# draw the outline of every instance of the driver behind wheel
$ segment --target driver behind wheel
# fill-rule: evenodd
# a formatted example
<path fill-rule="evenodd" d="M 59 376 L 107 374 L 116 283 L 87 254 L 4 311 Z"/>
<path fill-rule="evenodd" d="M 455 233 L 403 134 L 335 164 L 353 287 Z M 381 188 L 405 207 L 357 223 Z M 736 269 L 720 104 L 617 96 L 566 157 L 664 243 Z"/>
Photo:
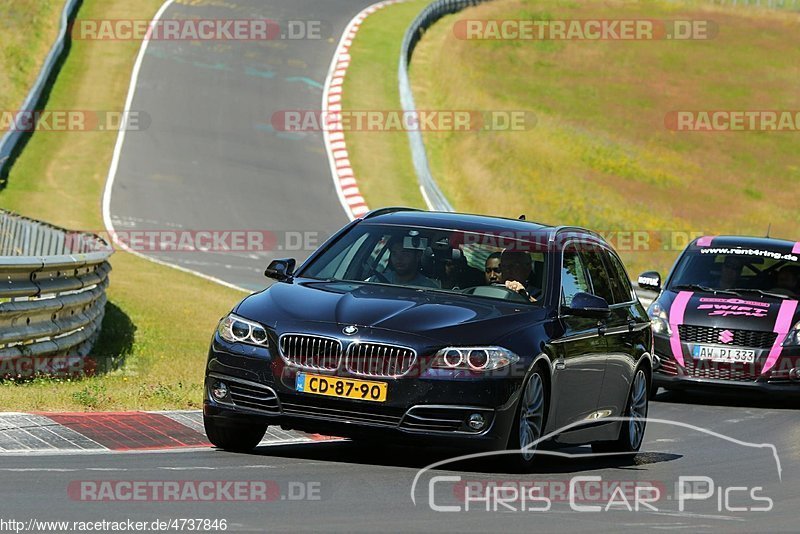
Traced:
<path fill-rule="evenodd" d="M 777 285 L 771 291 L 780 293 L 791 297 L 793 296 L 800 295 L 800 267 L 792 265 L 788 265 L 781 268 L 777 276 Z"/>
<path fill-rule="evenodd" d="M 524 251 L 515 250 L 507 248 L 502 252 L 500 262 L 501 275 L 501 280 L 507 289 L 514 291 L 527 298 L 532 302 L 536 302 L 536 299 L 531 295 L 536 289 L 527 285 L 532 273 L 532 260 L 530 254 Z"/>
<path fill-rule="evenodd" d="M 389 268 L 384 273 L 371 276 L 367 281 L 374 282 L 387 282 L 394 285 L 425 287 L 439 289 L 440 287 L 437 282 L 421 274 L 420 269 L 422 250 L 410 248 L 405 248 L 403 238 L 392 239 L 389 248 L 390 253 L 389 260 Z"/>

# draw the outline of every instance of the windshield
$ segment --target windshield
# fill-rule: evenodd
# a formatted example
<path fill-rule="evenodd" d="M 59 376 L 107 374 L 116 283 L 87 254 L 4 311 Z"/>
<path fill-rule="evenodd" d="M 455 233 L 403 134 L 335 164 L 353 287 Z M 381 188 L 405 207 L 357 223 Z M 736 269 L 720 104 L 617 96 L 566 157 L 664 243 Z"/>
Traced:
<path fill-rule="evenodd" d="M 749 249 L 745 248 L 727 249 L 704 248 L 686 253 L 671 279 L 669 289 L 679 289 L 686 288 L 724 290 L 739 292 L 764 292 L 780 296 L 795 298 L 800 297 L 800 264 L 798 256 L 768 249 Z"/>
<path fill-rule="evenodd" d="M 523 302 L 532 302 L 544 293 L 546 246 L 527 241 L 496 235 L 472 233 L 458 230 L 362 223 L 354 228 L 306 267 L 300 276 L 317 279 L 341 281 L 354 281 L 447 292 Z M 514 280 L 523 284 L 528 298 L 521 291 L 512 291 L 504 287 L 505 282 Z"/>

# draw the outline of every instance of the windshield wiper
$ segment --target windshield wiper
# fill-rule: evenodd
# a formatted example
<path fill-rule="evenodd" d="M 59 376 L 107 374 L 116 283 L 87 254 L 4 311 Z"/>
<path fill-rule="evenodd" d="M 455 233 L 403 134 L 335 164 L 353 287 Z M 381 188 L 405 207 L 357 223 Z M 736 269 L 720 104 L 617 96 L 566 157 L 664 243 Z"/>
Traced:
<path fill-rule="evenodd" d="M 791 298 L 788 296 L 783 294 L 771 292 L 753 288 L 734 288 L 729 290 L 739 293 L 745 293 L 749 292 L 753 293 L 757 293 L 763 296 L 785 299 Z"/>
<path fill-rule="evenodd" d="M 713 288 L 706 286 L 698 284 L 678 284 L 670 287 L 670 289 L 682 289 L 700 291 L 714 293 L 722 293 L 726 294 L 737 295 L 737 294 L 734 290 Z"/>

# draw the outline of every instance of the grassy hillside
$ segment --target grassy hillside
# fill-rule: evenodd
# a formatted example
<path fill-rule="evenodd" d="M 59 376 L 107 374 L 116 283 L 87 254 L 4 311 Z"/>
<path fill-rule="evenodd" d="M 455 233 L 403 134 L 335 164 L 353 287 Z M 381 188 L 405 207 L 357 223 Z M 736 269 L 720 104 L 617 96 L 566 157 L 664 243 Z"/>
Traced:
<path fill-rule="evenodd" d="M 112 359 L 120 365 L 116 371 L 95 378 L 57 383 L 49 380 L 20 384 L 10 382 L 0 383 L 0 410 L 103 410 L 197 408 L 201 404 L 203 371 L 209 341 L 217 320 L 241 297 L 240 293 L 122 252 L 112 255 L 108 305 L 101 338 L 94 352 L 98 359 Z M 0 207 L 70 228 L 102 231 L 101 198 L 117 132 L 93 132 L 56 132 L 34 135 L 10 173 L 8 187 L 0 193 Z M 140 43 L 132 41 L 83 41 L 75 42 L 50 97 L 48 108 L 59 110 L 123 110 L 131 72 Z M 84 0 L 79 19 L 150 19 L 163 0 Z"/>
<path fill-rule="evenodd" d="M 61 11 L 64 4 L 64 0 L 0 0 L 0 67 L 0 110 L 14 110 L 19 109 L 38 74 L 46 56 L 58 33 Z"/>
<path fill-rule="evenodd" d="M 799 132 L 678 132 L 665 128 L 665 116 L 675 110 L 800 110 L 800 79 L 797 60 L 798 14 L 754 9 L 735 9 L 661 1 L 573 2 L 553 0 L 497 0 L 440 21 L 424 38 L 412 63 L 412 77 L 419 109 L 531 110 L 539 120 L 534 128 L 519 132 L 456 133 L 425 135 L 432 168 L 446 194 L 460 210 L 486 212 L 510 216 L 526 213 L 528 218 L 545 222 L 578 224 L 605 231 L 626 230 L 764 234 L 771 223 L 773 235 L 800 240 L 800 153 L 797 149 Z M 715 39 L 684 41 L 494 41 L 457 39 L 452 28 L 458 19 L 711 19 L 720 29 Z M 645 253 L 620 250 L 632 271 L 655 265 L 665 270 L 677 253 L 655 240 L 656 251 Z"/>
<path fill-rule="evenodd" d="M 611 234 L 632 273 L 651 266 L 666 270 L 691 234 L 731 232 L 764 234 L 771 223 L 773 235 L 800 240 L 800 154 L 797 150 L 798 132 L 676 132 L 665 127 L 665 117 L 677 110 L 800 110 L 800 78 L 797 59 L 798 12 L 714 6 L 707 2 L 647 1 L 496 0 L 443 19 L 426 33 L 412 61 L 412 79 L 418 110 L 523 110 L 536 114 L 536 126 L 524 131 L 428 132 L 424 133 L 433 174 L 457 210 L 515 217 L 524 212 L 530 220 L 559 224 L 580 224 L 607 233 L 626 231 L 648 232 L 648 250 L 633 251 Z M 460 19 L 616 19 L 710 20 L 720 29 L 714 39 L 686 41 L 501 41 L 457 39 L 454 29 Z M 417 186 L 410 166 L 400 167 L 401 173 L 381 173 L 362 160 L 354 159 L 356 176 L 369 176 L 366 198 L 371 207 L 394 203 L 398 197 L 390 191 Z M 389 134 L 366 134 L 348 141 L 352 151 L 386 152 L 401 149 Z M 359 38 L 354 45 L 354 67 L 360 54 L 379 41 Z M 351 92 L 346 103 L 353 109 L 364 109 L 361 94 Z M 385 47 L 394 56 L 385 62 L 395 65 L 400 38 Z M 360 66 L 376 75 L 386 69 L 380 62 Z M 388 98 L 397 98 L 394 84 L 383 89 Z M 381 14 L 388 18 L 399 8 L 393 5 Z M 381 90 L 384 84 L 374 84 L 373 91 Z"/>

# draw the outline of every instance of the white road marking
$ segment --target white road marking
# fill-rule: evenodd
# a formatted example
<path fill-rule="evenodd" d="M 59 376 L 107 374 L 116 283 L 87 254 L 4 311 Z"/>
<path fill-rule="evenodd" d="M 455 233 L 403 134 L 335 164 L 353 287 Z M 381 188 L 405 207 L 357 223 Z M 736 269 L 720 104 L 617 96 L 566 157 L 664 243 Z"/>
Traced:
<path fill-rule="evenodd" d="M 129 248 L 122 240 L 113 239 L 116 235 L 110 209 L 111 195 L 118 168 L 126 133 L 126 129 L 122 126 L 119 130 L 104 190 L 102 202 L 102 208 L 104 224 L 108 233 L 110 234 L 116 245 L 127 252 L 157 264 L 165 266 L 184 272 L 198 276 L 206 280 L 217 283 L 226 287 L 249 294 L 251 291 L 218 278 L 184 267 L 156 259 Z M 142 41 L 133 69 L 125 106 L 126 115 L 130 113 L 138 82 L 139 74 L 150 40 L 148 35 Z M 176 0 L 166 0 L 159 9 L 153 19 L 152 24 L 157 23 L 163 16 L 166 11 Z"/>

